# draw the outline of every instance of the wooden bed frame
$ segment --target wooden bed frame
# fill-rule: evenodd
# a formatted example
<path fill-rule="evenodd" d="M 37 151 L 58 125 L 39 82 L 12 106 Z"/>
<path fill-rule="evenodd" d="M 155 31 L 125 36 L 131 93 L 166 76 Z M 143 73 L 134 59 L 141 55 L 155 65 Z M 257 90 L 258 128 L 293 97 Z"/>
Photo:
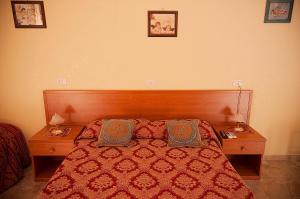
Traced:
<path fill-rule="evenodd" d="M 58 113 L 66 119 L 65 124 L 86 124 L 92 120 L 104 118 L 145 118 L 153 120 L 156 119 L 173 119 L 196 118 L 207 120 L 214 124 L 219 123 L 226 123 L 230 121 L 230 116 L 237 112 L 237 106 L 239 90 L 149 90 L 145 91 L 137 90 L 75 90 L 46 90 L 43 92 L 44 98 L 46 120 L 48 124 L 53 114 Z M 252 90 L 242 90 L 240 105 L 240 111 L 248 125 L 249 122 L 252 96 Z"/>

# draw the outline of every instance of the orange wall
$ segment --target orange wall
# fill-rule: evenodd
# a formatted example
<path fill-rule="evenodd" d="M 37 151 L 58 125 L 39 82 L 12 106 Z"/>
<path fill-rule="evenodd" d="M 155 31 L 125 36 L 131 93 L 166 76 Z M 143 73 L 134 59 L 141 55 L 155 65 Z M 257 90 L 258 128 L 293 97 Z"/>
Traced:
<path fill-rule="evenodd" d="M 241 79 L 245 88 L 254 89 L 253 105 L 250 124 L 268 138 L 266 154 L 300 154 L 300 86 L 300 1 L 295 1 L 292 23 L 286 24 L 263 24 L 265 1 L 259 0 L 245 0 L 217 1 L 197 0 L 186 1 L 178 0 L 153 1 L 139 0 L 44 0 L 48 29 L 14 29 L 10 0 L 0 0 L 0 121 L 11 122 L 23 129 L 28 138 L 45 124 L 42 96 L 42 90 L 49 89 L 231 89 L 233 79 Z M 177 38 L 147 38 L 147 10 L 179 10 L 179 29 Z M 58 85 L 56 81 L 59 77 L 67 78 L 68 84 L 64 86 Z M 156 80 L 156 85 L 146 86 L 145 80 Z"/>

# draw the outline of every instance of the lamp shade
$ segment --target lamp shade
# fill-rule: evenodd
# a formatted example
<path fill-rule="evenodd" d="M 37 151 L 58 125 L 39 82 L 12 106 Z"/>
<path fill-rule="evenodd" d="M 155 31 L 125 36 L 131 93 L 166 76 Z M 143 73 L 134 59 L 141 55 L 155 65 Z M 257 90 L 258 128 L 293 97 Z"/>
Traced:
<path fill-rule="evenodd" d="M 232 119 L 234 122 L 238 122 L 241 123 L 245 122 L 245 120 L 242 114 L 238 113 L 234 114 Z"/>
<path fill-rule="evenodd" d="M 49 121 L 50 126 L 51 125 L 58 125 L 64 123 L 64 121 L 65 121 L 63 117 L 56 113 L 52 116 L 50 123 Z"/>

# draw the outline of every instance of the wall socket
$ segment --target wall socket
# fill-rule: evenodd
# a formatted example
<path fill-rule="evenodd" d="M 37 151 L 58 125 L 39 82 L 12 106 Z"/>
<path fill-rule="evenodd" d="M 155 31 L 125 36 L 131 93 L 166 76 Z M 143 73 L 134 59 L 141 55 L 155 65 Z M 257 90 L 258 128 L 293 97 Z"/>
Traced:
<path fill-rule="evenodd" d="M 236 87 L 242 87 L 242 80 L 234 80 L 232 83 L 233 86 Z"/>
<path fill-rule="evenodd" d="M 155 80 L 146 80 L 145 83 L 147 86 L 155 86 L 156 82 Z"/>
<path fill-rule="evenodd" d="M 64 78 L 58 78 L 56 81 L 58 85 L 67 85 L 67 80 Z"/>

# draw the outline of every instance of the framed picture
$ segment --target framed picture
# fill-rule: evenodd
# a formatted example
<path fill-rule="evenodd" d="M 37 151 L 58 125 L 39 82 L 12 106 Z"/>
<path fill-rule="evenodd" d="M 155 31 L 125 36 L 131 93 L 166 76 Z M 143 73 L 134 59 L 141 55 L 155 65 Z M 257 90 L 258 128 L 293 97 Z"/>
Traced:
<path fill-rule="evenodd" d="M 266 8 L 265 13 L 265 17 L 264 22 L 267 23 L 290 23 L 292 14 L 294 0 L 267 0 Z"/>
<path fill-rule="evenodd" d="M 46 28 L 46 23 L 44 7 L 43 1 L 11 1 L 12 8 L 15 26 L 17 28 Z"/>
<path fill-rule="evenodd" d="M 178 11 L 148 11 L 148 37 L 177 37 Z"/>

